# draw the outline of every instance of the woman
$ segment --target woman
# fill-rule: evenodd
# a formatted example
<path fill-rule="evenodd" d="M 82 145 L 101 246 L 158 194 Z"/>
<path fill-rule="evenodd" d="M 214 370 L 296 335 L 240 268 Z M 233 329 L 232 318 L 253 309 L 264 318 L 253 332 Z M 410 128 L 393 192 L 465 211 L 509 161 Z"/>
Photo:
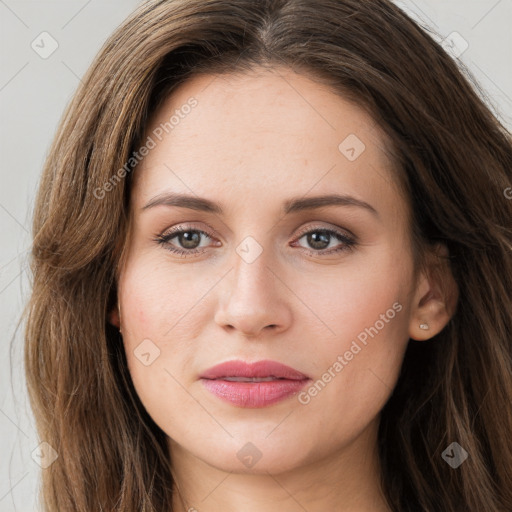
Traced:
<path fill-rule="evenodd" d="M 64 116 L 44 169 L 34 216 L 33 285 L 26 335 L 26 366 L 29 391 L 41 438 L 59 455 L 43 473 L 42 500 L 47 511 L 135 511 L 306 510 L 431 512 L 512 510 L 511 213 L 512 146 L 510 136 L 470 86 L 449 55 L 398 8 L 386 0 L 147 1 L 115 31 L 94 62 Z"/>

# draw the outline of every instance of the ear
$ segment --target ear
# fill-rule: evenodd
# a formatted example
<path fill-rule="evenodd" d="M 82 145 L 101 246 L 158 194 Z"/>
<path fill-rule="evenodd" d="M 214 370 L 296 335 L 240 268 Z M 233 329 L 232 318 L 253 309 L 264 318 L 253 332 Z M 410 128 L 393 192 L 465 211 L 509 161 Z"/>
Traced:
<path fill-rule="evenodd" d="M 455 311 L 459 295 L 458 287 L 452 274 L 449 257 L 449 252 L 445 244 L 437 243 L 427 255 L 427 268 L 421 271 L 418 277 L 412 306 L 409 330 L 409 337 L 415 340 L 421 341 L 429 339 L 441 332 L 452 317 Z M 428 324 L 428 329 L 419 328 L 423 324 Z"/>
<path fill-rule="evenodd" d="M 120 313 L 117 303 L 111 310 L 108 314 L 108 320 L 109 322 L 120 330 Z"/>

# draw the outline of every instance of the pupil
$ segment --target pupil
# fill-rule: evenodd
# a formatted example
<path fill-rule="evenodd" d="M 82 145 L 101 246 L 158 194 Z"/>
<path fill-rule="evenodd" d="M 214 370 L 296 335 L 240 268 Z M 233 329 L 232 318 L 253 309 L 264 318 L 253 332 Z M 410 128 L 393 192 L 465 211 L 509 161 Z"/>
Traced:
<path fill-rule="evenodd" d="M 322 230 L 317 232 L 311 233 L 308 236 L 308 242 L 313 248 L 318 249 L 322 249 L 326 248 L 329 244 L 330 239 L 330 235 Z"/>
<path fill-rule="evenodd" d="M 200 234 L 196 232 L 189 231 L 183 233 L 179 235 L 180 242 L 183 247 L 190 249 L 196 248 L 196 247 L 200 242 Z"/>

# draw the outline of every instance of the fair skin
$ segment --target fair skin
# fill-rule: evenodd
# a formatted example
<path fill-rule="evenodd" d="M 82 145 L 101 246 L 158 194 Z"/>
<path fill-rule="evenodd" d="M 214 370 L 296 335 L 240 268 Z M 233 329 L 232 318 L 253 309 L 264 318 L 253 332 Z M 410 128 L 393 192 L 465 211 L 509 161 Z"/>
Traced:
<path fill-rule="evenodd" d="M 131 204 L 133 219 L 126 261 L 121 270 L 118 288 L 119 310 L 110 312 L 110 322 L 121 327 L 130 374 L 142 403 L 158 426 L 167 434 L 174 476 L 181 494 L 175 493 L 174 510 L 206 512 L 290 512 L 294 511 L 389 512 L 379 485 L 380 470 L 376 448 L 379 414 L 393 390 L 409 339 L 427 340 L 442 330 L 450 318 L 445 300 L 429 273 L 414 275 L 409 233 L 410 209 L 395 182 L 392 165 L 382 148 L 388 143 L 374 121 L 364 111 L 305 76 L 278 68 L 249 74 L 197 76 L 175 90 L 149 122 L 146 138 L 194 96 L 198 104 L 161 139 L 134 171 Z M 318 382 L 330 367 L 332 377 L 322 390 L 301 402 L 297 394 L 264 408 L 244 408 L 222 400 L 203 387 L 198 375 L 215 364 L 235 359 L 251 362 L 268 358 L 293 367 Z M 282 213 L 286 200 L 334 194 L 350 195 L 375 209 L 346 204 Z M 161 204 L 141 210 L 153 198 L 167 191 L 205 198 L 222 206 L 222 213 Z M 366 146 L 352 162 L 338 147 L 352 133 Z M 236 249 L 250 235 L 263 251 L 249 264 Z M 352 358 L 347 352 L 359 335 L 375 325 L 378 331 Z M 153 239 L 174 226 L 190 232 L 188 238 L 176 236 L 163 247 Z M 134 353 L 144 339 L 146 353 L 160 353 L 147 367 Z M 262 457 L 251 467 L 244 465 L 238 455 L 242 448 Z M 332 234 L 321 239 L 322 229 L 357 238 L 352 248 Z M 197 252 L 184 258 L 167 248 Z M 332 369 L 339 355 L 344 360 L 341 372 Z M 258 245 L 243 246 L 254 254 Z M 317 238 L 305 235 L 312 230 Z M 211 236 L 193 230 L 206 230 Z"/>

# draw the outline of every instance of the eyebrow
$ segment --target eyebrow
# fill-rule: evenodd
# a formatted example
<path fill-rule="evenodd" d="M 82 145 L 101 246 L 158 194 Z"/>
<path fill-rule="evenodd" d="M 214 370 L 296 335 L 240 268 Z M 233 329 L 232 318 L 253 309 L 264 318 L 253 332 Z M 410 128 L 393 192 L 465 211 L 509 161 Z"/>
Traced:
<path fill-rule="evenodd" d="M 287 214 L 307 210 L 317 209 L 330 206 L 346 206 L 357 207 L 365 209 L 378 218 L 379 214 L 375 208 L 366 202 L 349 195 L 330 194 L 305 198 L 306 197 L 293 198 L 284 202 L 283 209 L 283 213 Z M 160 205 L 178 207 L 218 214 L 221 215 L 224 213 L 222 208 L 219 204 L 204 198 L 171 192 L 172 193 L 163 193 L 153 198 L 140 209 L 143 211 Z"/>

